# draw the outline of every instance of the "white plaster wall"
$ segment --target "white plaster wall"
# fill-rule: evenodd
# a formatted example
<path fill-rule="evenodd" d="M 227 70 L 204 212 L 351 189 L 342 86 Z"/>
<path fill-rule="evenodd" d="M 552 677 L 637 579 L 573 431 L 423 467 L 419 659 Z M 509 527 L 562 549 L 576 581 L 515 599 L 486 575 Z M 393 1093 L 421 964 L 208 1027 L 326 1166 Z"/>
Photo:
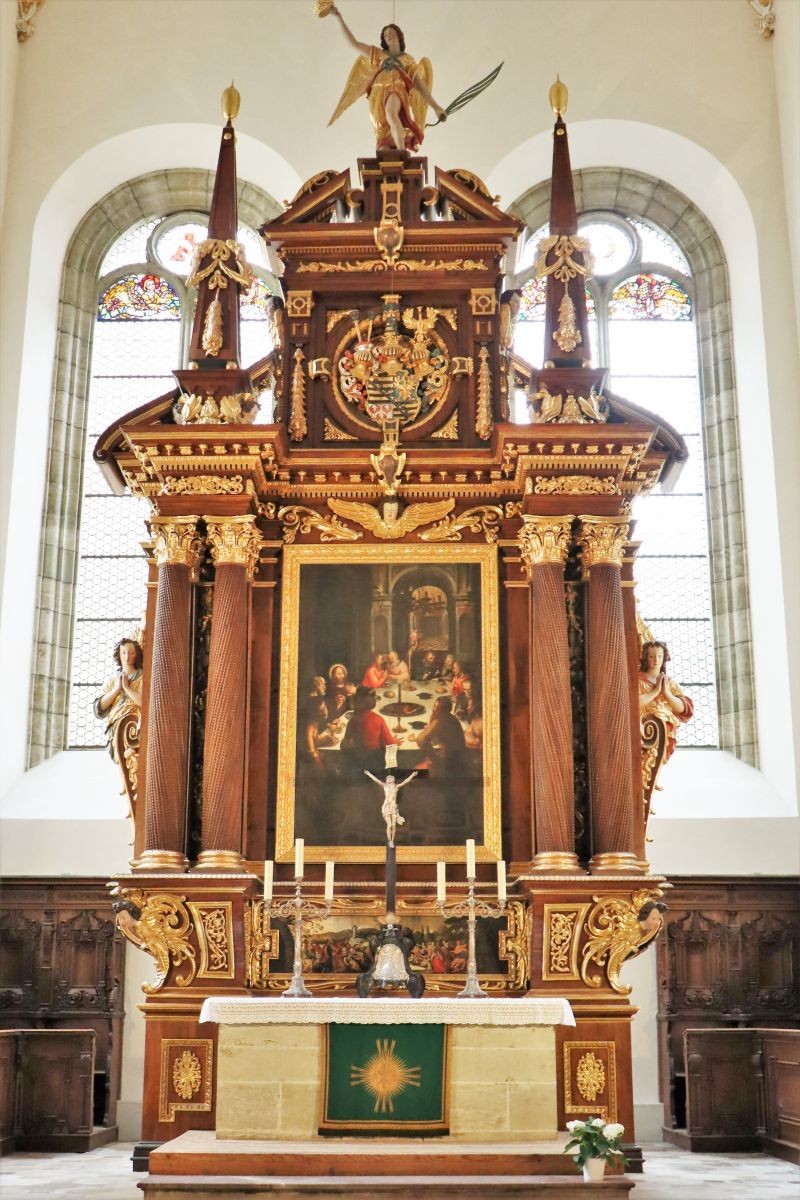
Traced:
<path fill-rule="evenodd" d="M 718 753 L 678 752 L 667 770 L 653 825 L 652 864 L 664 872 L 790 872 L 798 869 L 796 763 L 800 746 L 800 640 L 788 635 L 800 618 L 800 556 L 791 552 L 779 569 L 780 547 L 796 547 L 796 515 L 800 508 L 800 425 L 797 298 L 800 186 L 797 47 L 800 3 L 777 0 L 777 33 L 770 43 L 757 37 L 748 5 L 701 0 L 565 0 L 557 4 L 492 0 L 490 21 L 485 0 L 403 0 L 401 15 L 412 54 L 429 53 L 435 66 L 434 94 L 444 103 L 501 59 L 506 63 L 498 83 L 470 108 L 430 135 L 426 150 L 433 164 L 469 166 L 487 179 L 507 202 L 549 174 L 551 118 L 545 96 L 556 69 L 571 87 L 570 128 L 573 166 L 622 165 L 663 177 L 700 205 L 720 235 L 729 260 L 741 426 L 762 763 L 757 773 Z M 2 214 L 0 320 L 0 647 L 4 684 L 0 699 L 0 869 L 16 873 L 112 874 L 128 862 L 127 830 L 114 767 L 103 752 L 70 752 L 23 775 L 39 533 L 60 267 L 70 235 L 91 205 L 124 179 L 164 167 L 213 166 L 218 144 L 218 95 L 234 73 L 243 98 L 238 144 L 240 173 L 281 199 L 291 196 L 302 179 L 327 166 L 343 167 L 372 149 L 364 105 L 356 105 L 330 130 L 324 129 L 352 60 L 332 21 L 316 21 L 309 0 L 114 0 L 51 0 L 37 17 L 35 36 L 18 48 L 13 33 L 14 0 L 0 0 L 0 199 L 7 167 L 9 184 Z M 655 955 L 631 965 L 641 1012 L 634 1027 L 636 1101 L 647 1130 L 656 1130 Z M 133 1137 L 141 1082 L 141 1023 L 126 1027 L 122 1112 Z M 371 39 L 392 15 L 391 0 L 342 0 L 356 34 Z M 132 1015 L 150 961 L 131 950 L 125 1006 Z M 119 66 L 133 57 L 141 86 L 120 87 Z"/>

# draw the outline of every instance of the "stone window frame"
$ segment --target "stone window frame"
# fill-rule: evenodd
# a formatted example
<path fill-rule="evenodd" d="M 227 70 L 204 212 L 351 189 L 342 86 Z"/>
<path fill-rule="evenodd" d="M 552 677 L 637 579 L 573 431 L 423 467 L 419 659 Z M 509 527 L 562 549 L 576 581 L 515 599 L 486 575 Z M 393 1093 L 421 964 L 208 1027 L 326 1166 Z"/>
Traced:
<path fill-rule="evenodd" d="M 46 486 L 41 530 L 33 652 L 27 764 L 29 769 L 67 747 L 71 665 L 77 579 L 84 448 L 93 339 L 101 265 L 114 242 L 136 223 L 186 212 L 209 212 L 215 179 L 214 172 L 198 169 L 175 169 L 148 173 L 119 185 L 95 204 L 76 227 L 65 256 L 59 293 L 58 322 L 50 411 Z M 282 210 L 277 201 L 257 185 L 241 180 L 238 186 L 239 221 L 255 229 Z"/>
<path fill-rule="evenodd" d="M 741 462 L 733 352 L 733 337 L 728 270 L 721 242 L 709 220 L 683 193 L 654 176 L 624 168 L 587 168 L 573 172 L 576 206 L 581 217 L 593 212 L 616 214 L 623 218 L 648 220 L 674 239 L 688 261 L 692 281 L 698 342 L 698 363 L 705 441 L 705 463 L 720 747 L 752 766 L 758 766 L 758 753 L 754 677 Z M 533 232 L 549 219 L 550 181 L 543 181 L 522 194 L 509 209 Z"/>

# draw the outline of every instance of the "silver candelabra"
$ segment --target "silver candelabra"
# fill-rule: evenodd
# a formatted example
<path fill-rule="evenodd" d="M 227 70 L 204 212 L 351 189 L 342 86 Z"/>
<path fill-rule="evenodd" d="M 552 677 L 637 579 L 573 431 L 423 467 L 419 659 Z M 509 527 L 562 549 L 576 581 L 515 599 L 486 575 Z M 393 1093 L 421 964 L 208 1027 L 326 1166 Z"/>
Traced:
<path fill-rule="evenodd" d="M 468 952 L 467 973 L 465 987 L 457 994 L 457 998 L 486 998 L 487 994 L 480 986 L 477 972 L 476 957 L 476 917 L 501 917 L 506 910 L 506 904 L 492 905 L 483 900 L 477 899 L 475 895 L 475 876 L 467 876 L 468 894 L 465 900 L 452 903 L 439 903 L 439 909 L 444 917 L 468 916 Z"/>
<path fill-rule="evenodd" d="M 277 904 L 271 903 L 268 910 L 271 915 L 293 920 L 294 950 L 293 973 L 291 983 L 287 989 L 281 994 L 285 997 L 308 997 L 313 995 L 305 985 L 302 963 L 302 935 L 304 919 L 319 919 L 327 917 L 331 911 L 330 900 L 322 906 L 302 898 L 302 877 L 295 877 L 295 896 Z"/>

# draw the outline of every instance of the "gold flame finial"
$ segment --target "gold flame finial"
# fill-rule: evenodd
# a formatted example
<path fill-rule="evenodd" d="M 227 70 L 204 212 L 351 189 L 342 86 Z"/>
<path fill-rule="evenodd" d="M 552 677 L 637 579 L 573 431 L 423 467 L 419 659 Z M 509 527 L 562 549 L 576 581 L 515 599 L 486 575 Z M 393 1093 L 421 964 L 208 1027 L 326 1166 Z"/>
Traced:
<path fill-rule="evenodd" d="M 227 122 L 235 120 L 239 112 L 241 99 L 240 94 L 234 85 L 232 81 L 230 86 L 225 89 L 222 94 L 222 109 L 223 115 Z"/>
<path fill-rule="evenodd" d="M 567 88 L 560 80 L 558 74 L 556 80 L 549 90 L 549 102 L 554 114 L 557 118 L 562 116 L 566 111 L 568 100 L 568 92 Z"/>

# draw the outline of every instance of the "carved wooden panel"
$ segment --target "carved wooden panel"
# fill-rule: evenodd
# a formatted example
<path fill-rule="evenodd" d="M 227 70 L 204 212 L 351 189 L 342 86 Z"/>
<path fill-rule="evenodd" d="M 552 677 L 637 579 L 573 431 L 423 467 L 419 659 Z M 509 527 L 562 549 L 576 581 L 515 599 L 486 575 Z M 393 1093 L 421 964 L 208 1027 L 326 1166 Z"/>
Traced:
<path fill-rule="evenodd" d="M 763 1064 L 766 1098 L 766 1133 L 772 1144 L 767 1148 L 782 1154 L 782 1145 L 795 1147 L 794 1161 L 800 1161 L 800 1031 L 779 1031 L 771 1030 L 763 1033 Z"/>
<path fill-rule="evenodd" d="M 800 891 L 796 878 L 685 877 L 673 879 L 664 935 L 657 942 L 659 989 L 659 1053 L 662 1096 L 667 1130 L 686 1128 L 687 1080 L 683 1047 L 684 1034 L 688 1029 L 743 1028 L 795 1025 L 800 1017 Z M 735 1071 L 731 1063 L 724 1070 Z"/>
<path fill-rule="evenodd" d="M 94 1031 L 32 1030 L 19 1033 L 22 1049 L 22 1080 L 19 1124 L 25 1137 L 40 1136 L 88 1135 L 92 1133 L 93 1115 Z"/>
<path fill-rule="evenodd" d="M 617 1078 L 615 1041 L 568 1041 L 563 1046 L 564 1065 L 564 1110 L 570 1120 L 577 1115 L 584 1116 L 591 1115 L 601 1116 L 607 1121 L 617 1121 Z"/>
<path fill-rule="evenodd" d="M 212 1107 L 213 1077 L 213 1039 L 163 1038 L 161 1042 L 161 1053 L 159 1099 L 159 1120 L 163 1122 L 174 1122 L 176 1111 L 210 1112 Z"/>
<path fill-rule="evenodd" d="M 0 1153 L 13 1148 L 13 1140 L 16 1127 L 17 1107 L 17 1083 L 18 1033 L 14 1031 L 1 1031 L 0 1036 Z"/>

